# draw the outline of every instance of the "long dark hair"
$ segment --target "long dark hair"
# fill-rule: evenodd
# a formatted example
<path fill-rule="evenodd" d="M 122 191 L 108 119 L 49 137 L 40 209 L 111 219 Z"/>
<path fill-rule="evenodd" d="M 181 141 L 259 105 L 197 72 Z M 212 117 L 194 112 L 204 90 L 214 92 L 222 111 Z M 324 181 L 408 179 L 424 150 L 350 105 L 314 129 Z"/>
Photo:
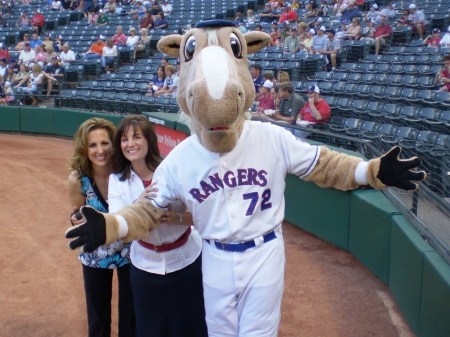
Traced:
<path fill-rule="evenodd" d="M 120 174 L 119 180 L 123 181 L 131 177 L 131 162 L 125 158 L 121 148 L 121 140 L 122 136 L 126 135 L 129 129 L 133 127 L 134 133 L 139 128 L 147 141 L 148 147 L 148 152 L 145 158 L 146 165 L 150 170 L 155 171 L 158 165 L 161 163 L 162 159 L 158 146 L 157 137 L 152 125 L 143 115 L 129 115 L 122 120 L 118 128 L 113 141 L 113 169 L 115 174 Z"/>

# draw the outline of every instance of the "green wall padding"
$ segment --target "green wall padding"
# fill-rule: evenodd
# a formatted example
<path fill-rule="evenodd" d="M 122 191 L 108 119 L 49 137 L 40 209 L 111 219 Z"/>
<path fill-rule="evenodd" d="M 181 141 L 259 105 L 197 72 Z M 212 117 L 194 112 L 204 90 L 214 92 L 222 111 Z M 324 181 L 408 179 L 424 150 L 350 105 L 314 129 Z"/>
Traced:
<path fill-rule="evenodd" d="M 450 267 L 442 257 L 434 251 L 432 252 L 427 252 L 424 256 L 423 281 L 421 309 L 420 313 L 419 334 L 420 337 L 446 337 L 450 336 Z"/>
<path fill-rule="evenodd" d="M 54 133 L 57 135 L 69 137 L 73 137 L 80 124 L 79 117 L 79 112 L 71 110 L 51 109 L 53 113 L 53 123 Z"/>
<path fill-rule="evenodd" d="M 400 214 L 393 204 L 379 191 L 375 190 L 358 190 L 351 193 L 351 207 L 350 220 L 349 243 L 349 251 L 364 264 L 379 278 L 387 284 L 389 280 L 390 246 L 391 237 L 392 217 L 393 214 Z"/>
<path fill-rule="evenodd" d="M 54 134 L 53 121 L 53 109 L 25 107 L 21 107 L 20 111 L 21 127 L 21 132 L 33 133 L 38 134 Z"/>
<path fill-rule="evenodd" d="M 296 176 L 288 175 L 286 179 L 286 185 L 285 196 L 286 204 L 285 219 L 291 223 L 296 225 L 344 250 L 348 250 L 349 215 L 351 192 L 344 192 L 333 189 L 326 189 L 320 188 L 312 183 L 303 181 Z"/>
<path fill-rule="evenodd" d="M 4 107 L 4 108 L 0 110 L 0 131 L 15 132 L 20 132 L 21 128 L 20 123 L 20 107 Z"/>
<path fill-rule="evenodd" d="M 87 120 L 87 119 L 95 117 L 102 118 L 109 120 L 115 124 L 117 126 L 125 116 L 126 115 L 116 115 L 103 113 L 89 112 L 79 112 L 79 123 L 76 128 L 78 128 L 80 124 Z"/>
<path fill-rule="evenodd" d="M 424 254 L 428 252 L 432 252 L 433 248 L 425 241 L 406 219 L 403 215 L 395 215 L 392 217 L 391 250 L 391 260 L 389 278 L 389 288 L 397 303 L 413 331 L 417 334 L 419 330 L 419 323 L 422 287 L 423 267 Z"/>

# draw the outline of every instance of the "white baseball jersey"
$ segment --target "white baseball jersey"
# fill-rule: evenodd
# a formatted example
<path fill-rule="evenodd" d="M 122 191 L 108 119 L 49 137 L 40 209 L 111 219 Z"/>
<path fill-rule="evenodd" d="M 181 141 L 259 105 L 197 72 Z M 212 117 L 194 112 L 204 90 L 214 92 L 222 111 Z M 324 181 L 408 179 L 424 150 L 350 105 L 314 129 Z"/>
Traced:
<path fill-rule="evenodd" d="M 203 239 L 210 239 L 228 242 L 237 242 L 250 240 L 267 233 L 279 226 L 284 218 L 284 207 L 285 175 L 289 173 L 302 177 L 307 176 L 315 166 L 320 154 L 320 148 L 301 141 L 279 126 L 253 121 L 246 121 L 239 139 L 234 149 L 226 154 L 218 154 L 210 151 L 201 145 L 197 135 L 192 135 L 177 146 L 166 158 L 153 175 L 159 191 L 155 203 L 163 208 L 174 201 L 181 200 L 193 215 L 195 226 Z"/>

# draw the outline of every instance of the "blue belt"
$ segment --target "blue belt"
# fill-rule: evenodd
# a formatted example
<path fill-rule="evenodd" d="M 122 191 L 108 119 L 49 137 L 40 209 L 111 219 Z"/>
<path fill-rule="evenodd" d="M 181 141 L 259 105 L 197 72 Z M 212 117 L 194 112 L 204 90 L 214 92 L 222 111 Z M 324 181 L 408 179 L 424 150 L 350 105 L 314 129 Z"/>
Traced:
<path fill-rule="evenodd" d="M 258 238 L 251 240 L 243 242 L 237 243 L 226 243 L 218 241 L 210 240 L 206 240 L 209 244 L 213 245 L 218 249 L 226 251 L 235 252 L 243 252 L 247 250 L 248 249 L 256 247 L 258 245 L 257 242 L 265 243 L 270 241 L 276 238 L 276 236 L 275 231 L 271 231 L 260 238 L 263 240 L 259 241 L 258 242 Z"/>

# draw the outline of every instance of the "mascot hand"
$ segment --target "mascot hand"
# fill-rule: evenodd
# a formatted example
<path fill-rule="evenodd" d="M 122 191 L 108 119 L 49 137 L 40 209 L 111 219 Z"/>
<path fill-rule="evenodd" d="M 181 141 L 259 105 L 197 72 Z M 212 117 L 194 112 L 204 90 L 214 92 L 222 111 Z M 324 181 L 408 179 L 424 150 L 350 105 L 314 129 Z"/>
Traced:
<path fill-rule="evenodd" d="M 396 146 L 380 158 L 379 170 L 376 177 L 386 186 L 391 186 L 406 190 L 413 191 L 418 189 L 418 184 L 412 181 L 421 181 L 425 179 L 426 175 L 425 171 L 416 171 L 417 167 L 421 164 L 421 160 L 417 157 L 414 157 L 406 159 L 400 159 L 399 156 L 401 152 L 401 147 Z"/>
<path fill-rule="evenodd" d="M 70 242 L 68 246 L 72 249 L 82 246 L 84 252 L 91 252 L 100 246 L 106 243 L 106 221 L 103 214 L 90 207 L 83 206 L 80 210 L 85 222 L 77 226 L 71 228 L 66 231 L 65 236 L 67 238 L 76 238 Z"/>

